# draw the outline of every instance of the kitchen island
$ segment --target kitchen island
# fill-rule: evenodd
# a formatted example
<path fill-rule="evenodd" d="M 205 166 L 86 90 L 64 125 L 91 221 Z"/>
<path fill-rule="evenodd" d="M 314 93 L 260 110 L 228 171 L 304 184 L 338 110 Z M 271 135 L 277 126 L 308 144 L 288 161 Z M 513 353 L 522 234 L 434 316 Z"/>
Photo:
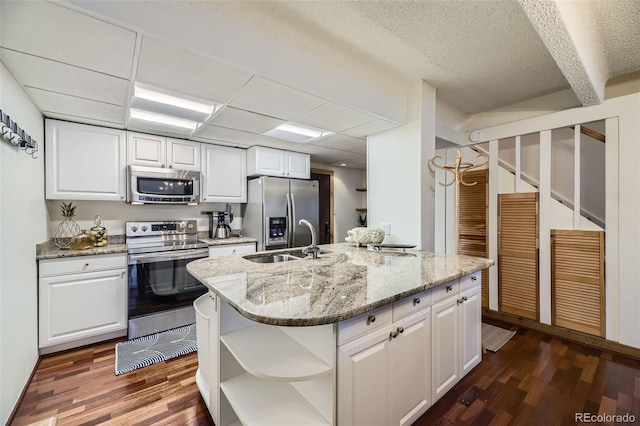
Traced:
<path fill-rule="evenodd" d="M 264 257 L 282 254 L 277 260 L 286 260 L 290 250 L 196 260 L 187 266 L 188 271 L 212 291 L 196 303 L 198 322 L 199 368 L 196 379 L 216 425 L 243 424 L 341 424 L 411 424 L 481 359 L 480 326 L 481 316 L 479 271 L 494 264 L 492 260 L 409 250 L 405 252 L 371 251 L 345 244 L 323 245 L 318 259 L 309 258 L 263 263 Z"/>

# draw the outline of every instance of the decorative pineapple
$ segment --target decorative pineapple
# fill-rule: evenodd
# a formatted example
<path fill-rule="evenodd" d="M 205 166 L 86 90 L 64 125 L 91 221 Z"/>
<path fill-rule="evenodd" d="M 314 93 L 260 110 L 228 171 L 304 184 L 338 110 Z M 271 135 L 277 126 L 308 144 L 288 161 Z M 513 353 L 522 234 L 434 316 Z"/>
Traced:
<path fill-rule="evenodd" d="M 81 232 L 77 223 L 73 219 L 75 212 L 77 206 L 73 206 L 71 202 L 67 204 L 63 202 L 60 206 L 62 212 L 63 220 L 58 225 L 55 232 L 54 238 L 56 246 L 62 249 L 66 249 L 70 248 L 70 238 Z"/>

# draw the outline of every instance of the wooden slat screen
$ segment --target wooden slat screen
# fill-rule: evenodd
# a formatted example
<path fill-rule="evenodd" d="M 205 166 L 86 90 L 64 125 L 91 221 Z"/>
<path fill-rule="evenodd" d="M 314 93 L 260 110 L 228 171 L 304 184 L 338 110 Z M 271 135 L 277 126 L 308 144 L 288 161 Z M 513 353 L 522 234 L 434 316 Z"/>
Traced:
<path fill-rule="evenodd" d="M 478 182 L 472 186 L 459 185 L 458 214 L 459 254 L 488 258 L 487 230 L 488 226 L 487 220 L 488 194 L 488 169 L 470 171 L 464 174 L 464 180 L 469 183 Z M 488 269 L 484 269 L 481 274 L 482 306 L 488 308 Z"/>
<path fill-rule="evenodd" d="M 498 221 L 498 265 L 499 311 L 537 320 L 539 319 L 538 247 L 538 193 L 519 193 L 517 194 L 499 194 L 498 199 L 499 204 Z"/>
<path fill-rule="evenodd" d="M 552 324 L 604 337 L 605 333 L 605 294 L 604 231 L 552 230 Z"/>

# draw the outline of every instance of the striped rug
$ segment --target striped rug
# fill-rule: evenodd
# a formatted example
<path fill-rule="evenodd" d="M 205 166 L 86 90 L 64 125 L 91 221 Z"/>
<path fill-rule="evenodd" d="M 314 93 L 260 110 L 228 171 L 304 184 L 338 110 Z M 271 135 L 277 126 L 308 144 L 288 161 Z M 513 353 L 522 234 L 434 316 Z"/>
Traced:
<path fill-rule="evenodd" d="M 496 352 L 508 341 L 516 334 L 516 331 L 508 330 L 491 325 L 490 324 L 482 323 L 482 344 L 485 349 L 492 352 Z"/>
<path fill-rule="evenodd" d="M 115 363 L 115 375 L 120 375 L 150 365 L 183 355 L 197 351 L 196 330 L 195 323 L 185 326 L 146 336 L 141 337 L 124 342 L 117 343 L 115 350 L 116 354 Z"/>

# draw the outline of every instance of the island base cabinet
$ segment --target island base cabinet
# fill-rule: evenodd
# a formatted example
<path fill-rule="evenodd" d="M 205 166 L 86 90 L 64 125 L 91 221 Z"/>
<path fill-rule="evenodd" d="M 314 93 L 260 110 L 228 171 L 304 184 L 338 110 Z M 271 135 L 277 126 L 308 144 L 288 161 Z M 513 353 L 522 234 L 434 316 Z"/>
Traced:
<path fill-rule="evenodd" d="M 212 384 L 218 383 L 218 351 L 212 345 L 216 344 L 219 334 L 217 312 L 218 311 L 217 298 L 213 293 L 210 292 L 199 297 L 194 303 L 194 307 L 196 315 L 196 327 L 198 351 L 198 369 L 196 373 L 196 384 L 201 394 L 206 405 L 212 413 L 218 413 L 218 396 L 214 388 L 212 392 Z"/>
<path fill-rule="evenodd" d="M 384 426 L 393 425 L 410 425 L 431 406 L 431 317 L 430 308 L 420 312 L 338 348 L 338 426 L 377 425 Z"/>
<path fill-rule="evenodd" d="M 481 345 L 481 295 L 480 282 L 478 273 L 460 279 L 463 283 L 461 292 L 442 301 L 432 306 L 432 326 L 433 338 L 432 359 L 433 402 L 435 402 L 446 393 L 464 376 L 480 363 L 482 358 Z"/>

